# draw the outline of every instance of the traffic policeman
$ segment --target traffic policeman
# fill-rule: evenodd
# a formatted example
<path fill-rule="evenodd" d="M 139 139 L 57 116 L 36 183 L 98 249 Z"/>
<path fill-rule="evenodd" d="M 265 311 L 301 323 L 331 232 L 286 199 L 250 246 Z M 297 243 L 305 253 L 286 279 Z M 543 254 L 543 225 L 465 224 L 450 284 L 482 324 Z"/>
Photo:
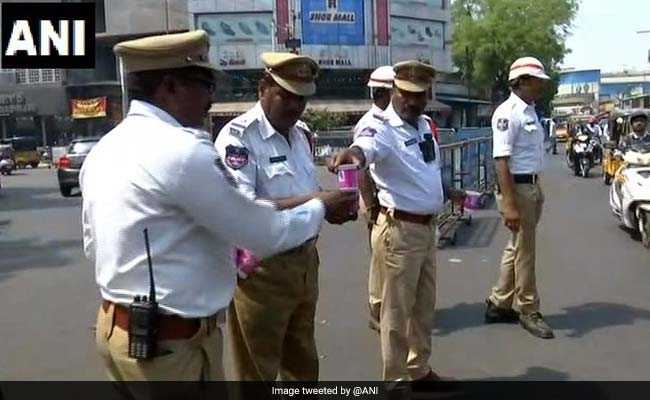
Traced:
<path fill-rule="evenodd" d="M 543 168 L 543 149 L 544 133 L 535 110 L 535 102 L 542 95 L 545 84 L 549 79 L 541 62 L 534 57 L 524 57 L 515 61 L 510 67 L 509 80 L 512 92 L 509 98 L 498 107 L 492 116 L 493 149 L 499 189 L 497 196 L 498 205 L 505 225 L 512 233 L 503 252 L 499 278 L 486 302 L 487 306 L 485 317 L 486 323 L 511 323 L 519 321 L 523 328 L 539 338 L 553 338 L 553 332 L 539 311 L 540 302 L 535 279 L 536 229 L 541 217 L 544 197 L 539 181 L 539 176 Z M 519 314 L 513 309 L 513 305 L 519 309 Z"/>
<path fill-rule="evenodd" d="M 233 245 L 243 245 L 264 256 L 294 248 L 317 235 L 324 215 L 347 213 L 350 201 L 340 194 L 324 194 L 293 209 L 280 212 L 273 205 L 250 201 L 237 191 L 234 181 L 210 141 L 194 135 L 192 128 L 200 127 L 213 99 L 215 67 L 207 62 L 208 36 L 203 30 L 186 33 L 156 36 L 119 43 L 114 48 L 128 74 L 130 103 L 129 113 L 119 125 L 102 138 L 86 159 L 80 174 L 80 184 L 83 195 L 82 214 L 84 252 L 95 266 L 96 280 L 103 300 L 97 318 L 96 342 L 111 381 L 162 380 L 191 381 L 223 379 L 221 325 L 234 291 L 237 276 L 230 256 Z M 149 233 L 156 296 L 158 302 L 157 325 L 151 330 L 158 351 L 144 360 L 129 352 L 129 328 L 143 321 L 131 319 L 130 307 L 136 296 L 149 294 L 148 262 L 143 233 L 145 227 Z"/>
<path fill-rule="evenodd" d="M 405 61 L 395 65 L 394 90 L 391 103 L 383 114 L 373 116 L 374 122 L 360 131 L 351 147 L 336 155 L 328 166 L 334 172 L 340 164 L 358 163 L 361 168 L 372 164 L 371 175 L 377 186 L 380 212 L 372 233 L 372 262 L 379 266 L 382 278 L 380 317 L 380 339 L 383 364 L 382 375 L 384 380 L 432 380 L 438 378 L 429 365 L 436 289 L 436 248 L 435 243 L 436 215 L 443 207 L 444 198 L 439 148 L 433 137 L 428 118 L 422 115 L 427 103 L 427 93 L 431 89 L 435 71 L 431 66 L 417 61 Z M 452 197 L 460 198 L 463 194 L 455 191 Z"/>
<path fill-rule="evenodd" d="M 319 190 L 311 145 L 311 133 L 307 125 L 299 119 L 305 110 L 307 98 L 315 93 L 318 68 L 316 62 L 310 58 L 289 53 L 263 53 L 261 58 L 266 68 L 258 86 L 259 101 L 252 109 L 228 123 L 220 132 L 215 143 L 218 153 L 224 158 L 226 166 L 239 183 L 240 190 L 249 198 L 270 200 L 282 209 L 292 208 L 312 198 Z M 257 273 L 238 283 L 228 317 L 228 327 L 232 344 L 235 378 L 239 380 L 275 381 L 279 374 L 282 380 L 314 381 L 318 379 L 319 365 L 314 335 L 315 327 L 314 321 L 318 294 L 318 280 L 319 258 L 314 238 L 288 251 L 263 260 Z"/>
<path fill-rule="evenodd" d="M 367 86 L 371 89 L 371 95 L 373 102 L 371 107 L 354 126 L 354 138 L 369 125 L 373 124 L 376 116 L 380 115 L 390 104 L 395 73 L 392 66 L 380 66 L 371 73 Z M 376 186 L 373 182 L 368 167 L 359 172 L 360 209 L 365 217 L 368 228 L 368 241 L 371 248 L 372 229 L 377 219 L 379 211 L 379 205 Z M 373 330 L 379 331 L 379 315 L 381 296 L 381 280 L 378 266 L 371 263 L 369 270 L 368 286 L 369 296 L 369 311 L 370 315 L 369 326 Z"/>

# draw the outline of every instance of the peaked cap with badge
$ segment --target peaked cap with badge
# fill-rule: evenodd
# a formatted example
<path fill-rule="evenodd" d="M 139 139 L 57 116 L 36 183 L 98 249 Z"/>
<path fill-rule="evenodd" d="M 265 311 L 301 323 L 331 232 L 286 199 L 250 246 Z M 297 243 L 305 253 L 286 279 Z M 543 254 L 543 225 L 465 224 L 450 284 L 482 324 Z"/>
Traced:
<path fill-rule="evenodd" d="M 202 30 L 189 31 L 191 32 L 153 36 L 121 42 L 115 45 L 113 50 L 116 55 L 122 58 L 124 64 L 125 72 L 130 73 L 134 72 L 192 67 L 192 66 L 206 68 L 216 73 L 217 67 L 208 61 L 209 42 L 207 33 Z"/>
<path fill-rule="evenodd" d="M 267 71 L 278 85 L 286 90 L 299 96 L 312 96 L 316 91 L 316 86 L 315 81 L 318 74 L 318 65 L 312 58 L 302 55 L 296 55 L 292 53 L 266 52 L 261 55 L 261 59 L 265 66 Z"/>
<path fill-rule="evenodd" d="M 410 92 L 424 92 L 430 88 L 436 75 L 436 71 L 431 65 L 415 60 L 410 60 L 408 61 L 400 62 L 394 65 L 393 69 L 395 73 L 394 86 L 402 90 Z"/>

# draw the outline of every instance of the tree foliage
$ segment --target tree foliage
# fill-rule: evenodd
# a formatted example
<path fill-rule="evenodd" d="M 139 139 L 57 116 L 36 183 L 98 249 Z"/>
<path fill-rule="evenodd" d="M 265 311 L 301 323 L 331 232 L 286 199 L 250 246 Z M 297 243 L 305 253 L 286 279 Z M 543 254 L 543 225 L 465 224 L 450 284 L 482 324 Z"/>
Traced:
<path fill-rule="evenodd" d="M 569 50 L 565 45 L 565 40 L 570 31 L 572 21 L 577 12 L 579 0 L 454 0 L 452 7 L 454 21 L 453 46 L 453 61 L 459 68 L 462 75 L 475 89 L 491 89 L 495 99 L 502 99 L 508 91 L 508 74 L 510 64 L 519 57 L 530 56 L 538 58 L 552 74 Z"/>
<path fill-rule="evenodd" d="M 345 121 L 347 117 L 343 114 L 330 112 L 327 110 L 318 110 L 308 109 L 301 118 L 310 128 L 314 132 L 319 132 L 326 131 L 333 128 L 340 127 Z"/>

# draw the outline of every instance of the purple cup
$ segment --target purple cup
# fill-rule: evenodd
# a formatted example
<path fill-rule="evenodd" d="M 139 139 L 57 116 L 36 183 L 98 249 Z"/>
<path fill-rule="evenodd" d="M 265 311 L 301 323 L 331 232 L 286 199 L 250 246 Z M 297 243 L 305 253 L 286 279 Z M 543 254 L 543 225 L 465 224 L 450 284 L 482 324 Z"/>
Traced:
<path fill-rule="evenodd" d="M 338 186 L 340 190 L 345 191 L 351 191 L 358 192 L 359 188 L 358 173 L 358 166 L 355 164 L 346 164 L 338 167 Z M 358 212 L 359 208 L 358 197 L 357 200 L 353 202 L 349 210 L 350 214 L 354 214 Z"/>
<path fill-rule="evenodd" d="M 358 166 L 355 164 L 346 164 L 338 167 L 338 186 L 340 190 L 347 191 L 357 191 L 359 187 L 358 178 Z"/>

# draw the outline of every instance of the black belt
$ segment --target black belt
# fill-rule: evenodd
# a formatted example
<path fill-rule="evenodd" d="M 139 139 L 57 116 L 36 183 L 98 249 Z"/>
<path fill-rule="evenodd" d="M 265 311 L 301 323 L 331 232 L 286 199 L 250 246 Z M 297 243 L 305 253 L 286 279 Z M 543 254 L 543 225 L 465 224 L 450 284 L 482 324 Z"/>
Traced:
<path fill-rule="evenodd" d="M 540 177 L 536 174 L 513 174 L 513 179 L 516 184 L 536 184 L 539 178 Z"/>

